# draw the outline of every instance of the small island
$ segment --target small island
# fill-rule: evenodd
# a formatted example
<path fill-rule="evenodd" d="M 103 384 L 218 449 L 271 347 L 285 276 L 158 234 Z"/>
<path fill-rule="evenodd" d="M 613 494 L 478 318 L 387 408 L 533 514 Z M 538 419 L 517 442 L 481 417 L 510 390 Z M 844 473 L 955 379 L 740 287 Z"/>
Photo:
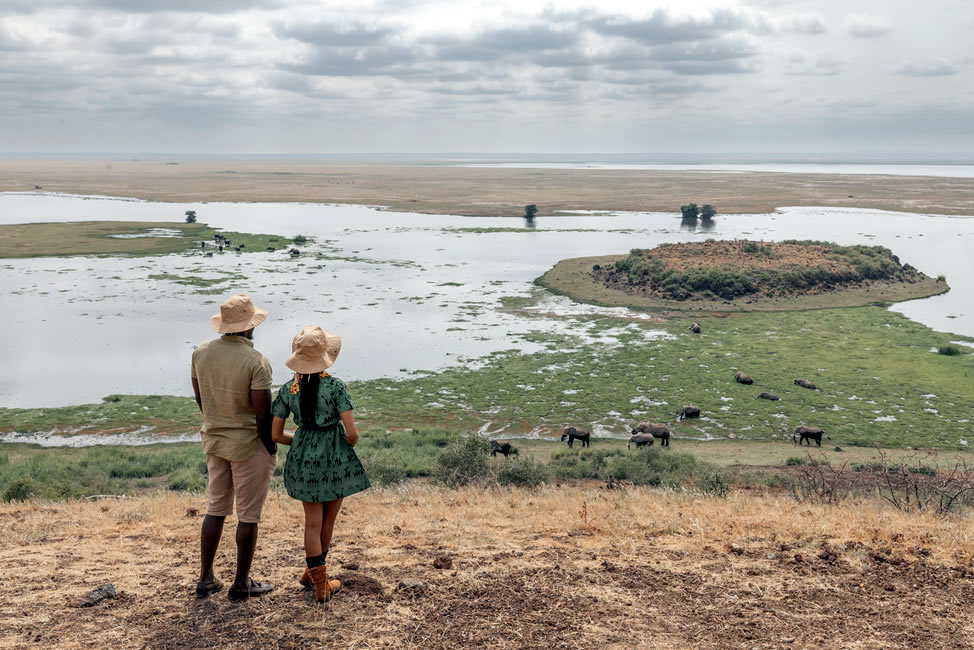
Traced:
<path fill-rule="evenodd" d="M 949 288 L 944 278 L 931 278 L 905 263 L 884 246 L 845 246 L 819 241 L 762 242 L 741 240 L 720 241 L 708 240 L 704 242 L 665 244 L 653 249 L 634 249 L 627 255 L 565 259 L 536 281 L 539 285 L 579 301 L 605 305 L 668 310 L 755 311 L 778 311 L 853 306 L 909 300 L 943 293 Z"/>

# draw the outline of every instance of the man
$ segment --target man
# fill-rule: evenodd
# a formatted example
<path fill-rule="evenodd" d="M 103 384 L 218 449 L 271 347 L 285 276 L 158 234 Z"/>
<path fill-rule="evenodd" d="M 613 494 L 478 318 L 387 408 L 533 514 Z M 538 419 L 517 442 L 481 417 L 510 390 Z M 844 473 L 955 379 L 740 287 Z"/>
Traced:
<path fill-rule="evenodd" d="M 207 511 L 201 529 L 201 569 L 196 591 L 197 598 L 204 598 L 221 590 L 224 585 L 214 576 L 213 563 L 222 534 L 225 518 L 232 513 L 236 501 L 238 525 L 236 531 L 237 556 L 236 575 L 227 593 L 230 600 L 240 600 L 270 592 L 273 586 L 251 579 L 250 574 L 258 533 L 258 524 L 276 462 L 276 445 L 271 438 L 271 399 L 272 371 L 269 359 L 253 348 L 253 329 L 265 319 L 267 311 L 254 306 L 248 296 L 239 294 L 229 298 L 221 305 L 220 312 L 211 318 L 211 326 L 221 337 L 198 346 L 192 354 L 192 383 L 196 400 L 203 414 L 201 437 L 208 468 Z"/>

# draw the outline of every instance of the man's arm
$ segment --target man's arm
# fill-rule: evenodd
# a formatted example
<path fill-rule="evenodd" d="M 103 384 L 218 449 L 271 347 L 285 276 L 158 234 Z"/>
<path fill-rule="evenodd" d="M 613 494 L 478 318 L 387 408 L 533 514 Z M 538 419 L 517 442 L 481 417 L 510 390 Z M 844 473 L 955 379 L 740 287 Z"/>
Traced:
<path fill-rule="evenodd" d="M 200 410 L 202 413 L 202 405 L 200 389 L 199 383 L 197 378 L 193 377 L 192 380 L 192 384 L 195 396 L 196 403 L 197 403 Z"/>
<path fill-rule="evenodd" d="M 272 438 L 271 423 L 272 418 L 271 407 L 272 394 L 270 389 L 254 390 L 250 390 L 251 398 L 251 402 L 253 406 L 256 418 L 258 437 L 271 455 L 277 454 L 277 448 L 275 443 Z"/>

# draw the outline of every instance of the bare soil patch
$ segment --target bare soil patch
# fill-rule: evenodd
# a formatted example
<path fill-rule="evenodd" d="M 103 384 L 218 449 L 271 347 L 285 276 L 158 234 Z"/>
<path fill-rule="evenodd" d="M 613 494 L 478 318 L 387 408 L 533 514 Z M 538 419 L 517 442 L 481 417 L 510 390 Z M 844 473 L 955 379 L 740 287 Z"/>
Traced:
<path fill-rule="evenodd" d="M 328 561 L 346 589 L 323 607 L 296 583 L 302 563 L 300 505 L 275 492 L 266 506 L 254 573 L 278 587 L 264 598 L 231 604 L 222 592 L 202 601 L 193 598 L 203 497 L 164 495 L 143 499 L 0 505 L 0 571 L 0 648 L 38 644 L 58 647 L 241 648 L 377 647 L 400 648 L 731 648 L 967 648 L 974 644 L 971 603 L 974 596 L 974 550 L 965 521 L 899 513 L 868 501 L 828 509 L 774 497 L 735 493 L 725 500 L 633 488 L 606 492 L 595 483 L 536 490 L 453 491 L 416 485 L 395 491 L 373 490 L 347 500 Z M 105 582 L 114 583 L 119 596 L 82 610 L 69 601 Z M 227 581 L 233 566 L 232 517 L 217 559 L 217 575 Z M 413 579 L 428 585 L 420 594 L 395 591 L 400 581 Z M 452 569 L 435 569 L 431 563 L 446 553 L 453 559 Z"/>

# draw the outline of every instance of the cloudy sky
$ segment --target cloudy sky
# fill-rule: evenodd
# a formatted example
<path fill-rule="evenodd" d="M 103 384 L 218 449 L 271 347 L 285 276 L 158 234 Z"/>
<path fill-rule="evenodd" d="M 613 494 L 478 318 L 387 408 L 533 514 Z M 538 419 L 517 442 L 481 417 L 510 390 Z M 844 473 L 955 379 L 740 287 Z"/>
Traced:
<path fill-rule="evenodd" d="M 539 152 L 974 151 L 974 0 L 726 0 L 673 2 L 454 0 L 431 2 L 407 0 L 0 0 L 0 152 L 328 153 L 333 152 Z"/>

